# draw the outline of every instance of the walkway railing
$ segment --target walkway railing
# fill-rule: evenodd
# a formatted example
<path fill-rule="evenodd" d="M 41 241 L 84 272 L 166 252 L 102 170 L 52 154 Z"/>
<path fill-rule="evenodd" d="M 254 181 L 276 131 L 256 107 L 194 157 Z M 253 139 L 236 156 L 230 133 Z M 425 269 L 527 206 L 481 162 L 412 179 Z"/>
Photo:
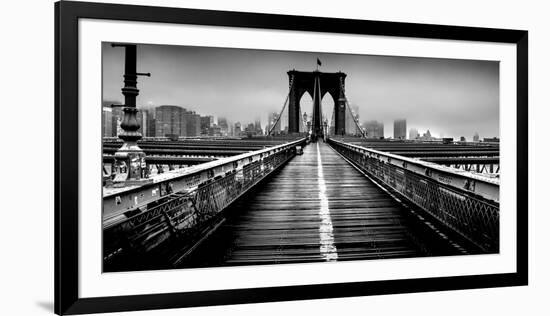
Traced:
<path fill-rule="evenodd" d="M 164 174 L 152 183 L 137 187 L 104 189 L 104 201 L 103 220 L 104 262 L 106 268 L 119 257 L 147 253 L 169 240 L 188 241 L 191 245 L 212 224 L 219 213 L 248 190 L 295 155 L 295 146 L 305 144 L 305 138 L 289 143 L 218 160 L 187 168 L 183 170 Z"/>
<path fill-rule="evenodd" d="M 484 252 L 499 252 L 499 180 L 485 177 L 439 165 L 362 147 L 335 140 L 329 138 L 328 143 L 338 152 L 355 164 L 370 176 L 397 192 L 402 197 L 419 207 L 479 247 Z"/>

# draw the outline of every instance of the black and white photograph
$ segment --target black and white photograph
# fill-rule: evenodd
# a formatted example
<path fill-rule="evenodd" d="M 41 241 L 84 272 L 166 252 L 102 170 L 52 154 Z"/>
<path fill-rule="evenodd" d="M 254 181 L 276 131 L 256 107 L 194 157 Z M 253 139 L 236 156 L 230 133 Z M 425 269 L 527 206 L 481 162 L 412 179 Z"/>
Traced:
<path fill-rule="evenodd" d="M 360 260 L 399 260 L 415 258 L 499 254 L 500 174 L 500 83 L 499 60 L 482 60 L 395 56 L 111 42 L 101 42 L 102 71 L 101 123 L 102 165 L 102 217 L 103 272 L 111 272 L 288 264 L 303 264 Z"/>
<path fill-rule="evenodd" d="M 402 316 L 547 315 L 550 280 L 548 189 L 550 148 L 545 141 L 549 134 L 548 77 L 550 66 L 550 20 L 543 1 L 410 1 L 94 0 L 25 0 L 6 3 L 2 20 L 3 135 L 2 300 L 0 315 L 110 315 L 163 316 L 398 315 Z"/>

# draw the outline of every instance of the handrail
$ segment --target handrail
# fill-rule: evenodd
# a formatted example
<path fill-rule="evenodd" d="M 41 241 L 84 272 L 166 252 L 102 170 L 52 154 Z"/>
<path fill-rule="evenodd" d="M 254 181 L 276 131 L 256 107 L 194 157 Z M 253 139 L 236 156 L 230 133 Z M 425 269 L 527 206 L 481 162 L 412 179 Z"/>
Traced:
<path fill-rule="evenodd" d="M 306 141 L 305 137 L 288 143 L 229 157 L 227 157 L 186 168 L 169 171 L 150 178 L 152 181 L 142 185 L 133 185 L 119 188 L 111 187 L 103 189 L 103 218 L 104 222 L 109 221 L 114 217 L 118 216 L 125 212 L 133 210 L 148 204 L 166 195 L 166 191 L 177 192 L 191 190 L 210 181 L 215 178 L 223 177 L 229 172 L 241 170 L 245 166 L 263 159 L 284 150 L 290 149 Z"/>
<path fill-rule="evenodd" d="M 347 143 L 332 139 L 329 141 L 365 154 L 368 157 L 376 158 L 384 162 L 430 178 L 443 184 L 478 195 L 484 198 L 495 202 L 499 202 L 499 188 L 500 180 L 496 178 L 479 175 L 466 171 L 416 159 L 402 156 L 356 145 Z"/>
<path fill-rule="evenodd" d="M 493 253 L 498 252 L 499 246 L 499 180 L 431 163 L 341 142 L 333 139 L 328 139 L 329 144 L 344 157 L 352 162 L 374 180 L 389 188 L 403 198 L 431 215 L 444 225 L 455 231 L 480 249 L 482 253 Z"/>
<path fill-rule="evenodd" d="M 117 271 L 117 262 L 127 262 L 129 256 L 142 256 L 173 242 L 178 244 L 178 253 L 169 254 L 171 264 L 175 264 L 184 258 L 192 246 L 223 221 L 222 213 L 225 209 L 294 156 L 296 152 L 293 147 L 302 143 L 304 139 L 271 148 L 257 151 L 205 164 L 191 170 L 175 174 L 157 181 L 152 184 L 125 191 L 104 198 L 103 229 L 103 242 L 104 268 L 108 271 Z M 116 200 L 120 204 L 111 204 Z"/>

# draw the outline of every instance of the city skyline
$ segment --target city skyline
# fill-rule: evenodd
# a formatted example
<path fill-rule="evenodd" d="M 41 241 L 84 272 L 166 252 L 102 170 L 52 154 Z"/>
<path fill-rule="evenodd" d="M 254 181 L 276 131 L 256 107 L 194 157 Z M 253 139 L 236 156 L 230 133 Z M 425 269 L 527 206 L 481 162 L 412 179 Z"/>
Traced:
<path fill-rule="evenodd" d="M 176 108 L 184 114 L 196 116 L 198 121 L 193 128 L 194 132 L 190 132 L 185 122 L 175 124 L 184 124 L 185 132 L 175 134 L 182 136 L 198 136 L 213 135 L 210 127 L 221 129 L 220 135 L 231 136 L 244 136 L 247 129 L 240 130 L 240 127 L 254 126 L 254 134 L 269 134 L 273 122 L 277 122 L 276 127 L 271 130 L 275 134 L 286 133 L 287 126 L 281 128 L 281 120 L 277 120 L 279 113 L 275 112 L 268 113 L 265 128 L 258 128 L 262 121 L 257 118 L 252 121 L 242 121 L 233 122 L 224 117 L 217 117 L 207 114 L 190 111 L 178 105 L 161 105 L 148 108 L 140 108 L 137 115 L 140 131 L 143 137 L 157 137 L 174 133 L 167 133 L 159 132 L 157 119 L 159 110 L 167 107 Z M 370 120 L 359 123 L 365 137 L 371 139 L 378 139 L 383 138 L 387 139 L 428 140 L 440 140 L 446 136 L 442 134 L 432 134 L 429 128 L 423 131 L 413 127 L 407 128 L 406 119 L 397 119 L 392 122 L 393 135 L 386 135 L 383 121 Z M 121 131 L 120 124 L 122 120 L 122 108 L 118 106 L 110 108 L 116 101 L 104 101 L 103 111 L 104 113 L 103 136 L 116 136 Z M 361 132 L 357 129 L 350 112 L 346 113 L 346 134 L 358 136 Z M 463 135 L 451 138 L 462 141 L 466 140 L 479 141 L 480 137 L 476 130 L 472 135 Z M 304 120 L 311 124 L 308 113 L 303 112 Z M 493 139 L 498 137 L 485 135 L 481 138 Z M 395 137 L 396 129 L 400 130 L 400 137 Z M 178 127 L 173 125 L 167 126 L 171 130 Z M 359 121 L 361 117 L 357 116 L 355 120 Z M 354 106 L 354 114 L 358 109 Z M 239 132 L 236 131 L 239 125 Z M 399 127 L 395 124 L 400 125 L 405 124 Z M 104 124 L 110 122 L 113 124 Z"/>
<path fill-rule="evenodd" d="M 267 133 L 270 125 L 266 125 L 266 130 L 263 129 L 260 120 L 256 119 L 252 122 L 241 121 L 233 122 L 224 117 L 215 117 L 207 114 L 203 115 L 194 111 L 190 111 L 178 105 L 162 105 L 151 108 L 142 108 L 138 110 L 136 117 L 139 127 L 138 132 L 144 137 L 185 137 L 208 136 L 238 136 L 261 135 Z M 121 125 L 123 118 L 123 114 L 122 107 L 111 105 L 118 103 L 114 101 L 103 101 L 103 116 L 102 133 L 103 137 L 118 137 L 123 131 Z M 278 134 L 282 131 L 279 129 L 274 133 Z M 242 123 L 243 129 L 240 129 Z M 280 122 L 276 124 L 280 126 Z"/>
<path fill-rule="evenodd" d="M 475 132 L 488 137 L 499 136 L 498 63 L 490 61 L 459 60 L 338 54 L 293 52 L 154 45 L 138 45 L 138 72 L 151 72 L 151 78 L 138 78 L 138 108 L 149 108 L 170 104 L 177 105 L 200 114 L 226 118 L 233 122 L 254 122 L 257 116 L 261 117 L 261 125 L 266 127 L 269 113 L 280 111 L 289 88 L 287 71 L 293 68 L 303 70 L 313 69 L 316 56 L 323 61 L 322 72 L 346 72 L 346 93 L 352 107 L 357 107 L 361 120 L 375 120 L 383 122 L 385 126 L 391 126 L 396 118 L 406 118 L 408 126 L 416 128 L 420 131 L 430 130 L 433 135 L 458 138 L 462 136 L 470 137 Z M 103 100 L 122 100 L 123 51 L 103 43 Z M 323 100 L 323 115 L 330 118 L 333 101 L 326 94 Z M 311 113 L 312 98 L 306 94 L 302 99 L 302 112 Z"/>

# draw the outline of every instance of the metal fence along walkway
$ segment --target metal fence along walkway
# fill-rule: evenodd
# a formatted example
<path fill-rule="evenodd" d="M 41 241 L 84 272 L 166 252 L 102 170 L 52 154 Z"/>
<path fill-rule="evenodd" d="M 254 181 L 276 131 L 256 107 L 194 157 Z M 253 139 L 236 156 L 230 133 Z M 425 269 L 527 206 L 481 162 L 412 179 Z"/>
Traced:
<path fill-rule="evenodd" d="M 238 201 L 228 211 L 227 221 L 205 242 L 192 253 L 181 265 L 187 267 L 252 264 L 262 264 L 364 259 L 414 257 L 426 255 L 444 255 L 457 253 L 460 249 L 432 225 L 398 202 L 386 191 L 371 181 L 325 143 L 320 142 L 305 146 L 303 155 L 296 156 L 285 166 L 264 183 L 258 186 L 252 193 Z"/>

